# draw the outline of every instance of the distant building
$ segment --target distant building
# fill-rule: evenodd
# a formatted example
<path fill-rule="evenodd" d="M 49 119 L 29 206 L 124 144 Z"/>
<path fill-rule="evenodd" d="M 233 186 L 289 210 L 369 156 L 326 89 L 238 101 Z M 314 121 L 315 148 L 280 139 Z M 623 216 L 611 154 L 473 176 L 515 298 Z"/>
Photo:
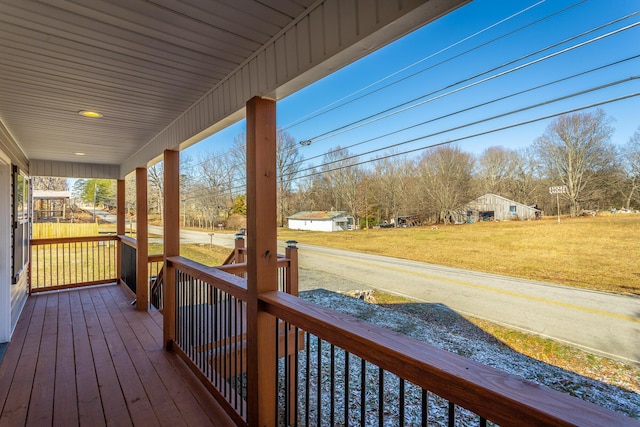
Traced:
<path fill-rule="evenodd" d="M 541 219 L 542 211 L 533 206 L 529 206 L 506 198 L 498 195 L 488 193 L 468 203 L 465 207 L 465 217 L 462 221 L 488 221 L 495 220 L 499 221 L 512 220 L 520 220 Z"/>
<path fill-rule="evenodd" d="M 348 230 L 354 228 L 354 220 L 353 216 L 349 215 L 344 211 L 302 211 L 288 217 L 288 229 L 302 230 L 321 231 L 327 232 Z"/>
<path fill-rule="evenodd" d="M 67 210 L 69 207 L 71 195 L 71 191 L 38 190 L 33 190 L 33 221 L 37 222 L 45 218 L 60 218 L 65 219 Z"/>

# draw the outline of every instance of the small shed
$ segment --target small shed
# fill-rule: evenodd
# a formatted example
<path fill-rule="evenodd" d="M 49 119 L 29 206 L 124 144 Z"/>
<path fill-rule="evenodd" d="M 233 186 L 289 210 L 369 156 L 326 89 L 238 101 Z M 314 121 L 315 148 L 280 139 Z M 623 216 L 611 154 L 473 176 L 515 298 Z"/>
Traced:
<path fill-rule="evenodd" d="M 521 220 L 540 219 L 542 211 L 533 206 L 529 206 L 506 198 L 495 194 L 488 193 L 470 202 L 465 206 L 467 222 L 488 221 L 494 220 L 498 221 L 513 220 Z"/>
<path fill-rule="evenodd" d="M 70 204 L 71 192 L 67 191 L 41 190 L 33 190 L 33 207 L 34 223 L 44 218 L 66 218 L 66 212 Z"/>
<path fill-rule="evenodd" d="M 288 217 L 288 228 L 298 230 L 306 230 L 330 232 L 348 230 L 354 228 L 354 220 L 353 216 L 349 215 L 344 211 L 302 211 Z"/>

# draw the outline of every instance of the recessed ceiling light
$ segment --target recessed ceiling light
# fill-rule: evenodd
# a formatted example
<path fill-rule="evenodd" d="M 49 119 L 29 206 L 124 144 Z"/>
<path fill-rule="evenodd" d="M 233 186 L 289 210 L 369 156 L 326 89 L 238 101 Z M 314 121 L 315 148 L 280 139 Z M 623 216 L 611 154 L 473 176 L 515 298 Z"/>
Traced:
<path fill-rule="evenodd" d="M 78 112 L 78 113 L 83 116 L 93 118 L 99 118 L 103 117 L 103 114 L 99 112 L 95 111 L 87 110 L 82 110 Z"/>
<path fill-rule="evenodd" d="M 79 156 L 85 156 L 86 154 L 87 153 L 80 152 L 77 152 L 73 153 L 74 155 Z"/>

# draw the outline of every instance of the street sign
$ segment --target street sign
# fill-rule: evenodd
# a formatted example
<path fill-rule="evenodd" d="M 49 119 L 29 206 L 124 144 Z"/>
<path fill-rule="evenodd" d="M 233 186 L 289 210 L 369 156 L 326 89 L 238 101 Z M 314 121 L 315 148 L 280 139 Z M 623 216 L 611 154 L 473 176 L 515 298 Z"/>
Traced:
<path fill-rule="evenodd" d="M 560 211 L 559 194 L 565 194 L 567 191 L 567 187 L 563 185 L 564 186 L 553 186 L 549 187 L 549 192 L 551 195 L 555 194 L 557 198 L 558 223 L 560 223 Z"/>
<path fill-rule="evenodd" d="M 567 187 L 563 185 L 564 186 L 553 186 L 549 187 L 549 193 L 553 195 L 554 194 L 565 194 L 567 191 Z"/>

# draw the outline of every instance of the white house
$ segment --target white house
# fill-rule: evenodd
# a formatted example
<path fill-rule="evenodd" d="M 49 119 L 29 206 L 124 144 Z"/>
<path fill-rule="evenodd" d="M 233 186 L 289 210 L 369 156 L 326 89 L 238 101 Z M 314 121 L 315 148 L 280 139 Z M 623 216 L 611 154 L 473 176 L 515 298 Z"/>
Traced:
<path fill-rule="evenodd" d="M 344 211 L 302 211 L 288 217 L 288 229 L 302 230 L 323 231 L 327 232 L 347 230 L 353 228 L 354 222 L 353 216 L 349 215 Z"/>
<path fill-rule="evenodd" d="M 539 209 L 506 198 L 495 194 L 488 193 L 470 202 L 465 206 L 466 214 L 465 220 L 480 221 L 495 220 L 499 221 L 510 220 L 520 220 L 539 219 L 542 213 Z"/>

